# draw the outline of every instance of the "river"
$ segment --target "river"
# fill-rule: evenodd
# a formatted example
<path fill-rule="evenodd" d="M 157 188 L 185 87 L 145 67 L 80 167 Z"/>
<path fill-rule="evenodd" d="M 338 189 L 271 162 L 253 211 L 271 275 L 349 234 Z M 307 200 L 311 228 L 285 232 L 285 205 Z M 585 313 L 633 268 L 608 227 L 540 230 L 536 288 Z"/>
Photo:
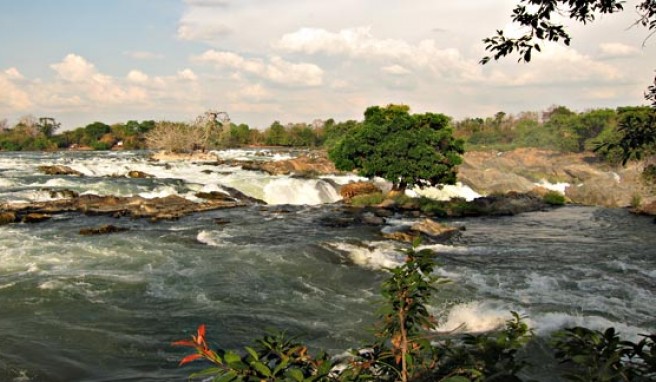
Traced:
<path fill-rule="evenodd" d="M 184 381 L 191 369 L 176 367 L 185 350 L 169 346 L 171 341 L 188 337 L 200 323 L 207 323 L 209 340 L 224 347 L 240 347 L 271 329 L 282 329 L 305 340 L 314 347 L 337 353 L 370 340 L 380 283 L 389 275 L 384 269 L 402 261 L 394 243 L 382 239 L 379 227 L 357 225 L 339 228 L 324 222 L 333 215 L 338 194 L 331 184 L 349 182 L 348 176 L 328 181 L 301 179 L 243 171 L 238 168 L 185 162 L 157 163 L 148 161 L 145 153 L 0 153 L 0 203 L 48 200 L 53 190 L 69 189 L 81 193 L 151 197 L 175 194 L 194 199 L 197 191 L 220 190 L 223 184 L 273 204 L 193 214 L 178 220 L 153 223 L 145 220 L 65 213 L 43 223 L 0 225 L 0 381 Z M 456 219 L 446 223 L 467 226 L 461 237 L 446 245 L 435 245 L 441 265 L 437 272 L 454 282 L 440 288 L 432 307 L 441 317 L 441 331 L 464 325 L 466 331 L 492 330 L 510 317 L 509 310 L 519 311 L 541 337 L 564 326 L 583 325 L 595 328 L 615 327 L 628 338 L 656 330 L 656 239 L 653 218 L 635 216 L 622 209 L 571 206 L 508 217 Z M 86 177 L 44 176 L 36 170 L 41 164 L 64 164 L 83 173 Z M 79 229 L 114 223 L 130 231 L 100 236 L 80 236 Z M 137 169 L 157 176 L 149 180 L 113 177 Z M 252 151 L 229 151 L 222 156 L 255 158 Z M 387 222 L 394 225 L 411 223 L 398 217 Z M 269 160 L 281 154 L 264 153 Z"/>

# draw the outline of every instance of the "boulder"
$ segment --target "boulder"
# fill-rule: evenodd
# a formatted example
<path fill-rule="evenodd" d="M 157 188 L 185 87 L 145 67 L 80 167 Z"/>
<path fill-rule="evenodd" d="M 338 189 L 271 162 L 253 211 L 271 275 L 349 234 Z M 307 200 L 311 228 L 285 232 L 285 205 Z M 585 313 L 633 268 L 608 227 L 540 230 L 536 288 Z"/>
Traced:
<path fill-rule="evenodd" d="M 23 215 L 22 222 L 27 223 L 37 223 L 42 222 L 48 220 L 52 218 L 52 216 L 48 214 L 40 213 L 32 212 L 34 213 L 29 213 L 24 216 Z"/>
<path fill-rule="evenodd" d="M 109 224 L 105 225 L 102 225 L 96 228 L 92 228 L 80 229 L 79 234 L 85 236 L 95 235 L 108 234 L 112 233 L 128 231 L 130 229 L 122 227 L 119 227 Z"/>
<path fill-rule="evenodd" d="M 361 195 L 376 193 L 381 193 L 381 189 L 374 184 L 370 182 L 354 182 L 342 186 L 339 191 L 340 195 L 345 199 L 350 199 L 356 196 Z"/>
<path fill-rule="evenodd" d="M 399 229 L 392 232 L 383 233 L 384 238 L 411 243 L 417 238 L 421 238 L 423 242 L 430 243 L 442 243 L 447 241 L 459 234 L 465 227 L 453 227 L 439 223 L 431 219 L 426 218 L 415 223 L 410 226 L 404 226 Z"/>
<path fill-rule="evenodd" d="M 0 225 L 4 225 L 15 222 L 16 220 L 16 213 L 12 211 L 8 211 L 4 212 L 0 212 Z"/>
<path fill-rule="evenodd" d="M 134 170 L 132 170 L 127 173 L 127 177 L 130 178 L 154 178 L 154 176 L 150 174 L 140 171 Z"/>
<path fill-rule="evenodd" d="M 47 175 L 60 175 L 81 176 L 85 176 L 81 172 L 74 170 L 67 166 L 59 165 L 43 165 L 38 167 L 38 170 Z"/>

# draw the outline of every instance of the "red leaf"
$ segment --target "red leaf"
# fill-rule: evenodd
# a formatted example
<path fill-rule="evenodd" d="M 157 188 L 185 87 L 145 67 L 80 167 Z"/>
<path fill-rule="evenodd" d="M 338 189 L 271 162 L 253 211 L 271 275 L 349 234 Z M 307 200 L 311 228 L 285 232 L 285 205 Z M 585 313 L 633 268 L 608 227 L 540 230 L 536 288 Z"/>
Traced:
<path fill-rule="evenodd" d="M 187 363 L 191 362 L 200 358 L 202 358 L 202 355 L 200 354 L 192 354 L 185 357 L 180 361 L 179 366 L 181 366 Z"/>
<path fill-rule="evenodd" d="M 197 336 L 193 338 L 198 345 L 201 345 L 205 343 L 205 339 L 204 339 L 206 331 L 206 327 L 205 324 L 202 324 L 198 327 L 197 332 Z"/>
<path fill-rule="evenodd" d="M 183 346 L 192 347 L 196 347 L 196 343 L 192 341 L 186 340 L 179 340 L 181 341 L 176 341 L 171 344 L 173 346 Z"/>

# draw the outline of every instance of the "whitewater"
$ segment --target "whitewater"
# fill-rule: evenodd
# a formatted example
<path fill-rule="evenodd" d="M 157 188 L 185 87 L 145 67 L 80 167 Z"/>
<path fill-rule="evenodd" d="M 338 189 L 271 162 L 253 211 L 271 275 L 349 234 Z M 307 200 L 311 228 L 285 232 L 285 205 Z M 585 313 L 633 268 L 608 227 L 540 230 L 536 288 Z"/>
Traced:
<path fill-rule="evenodd" d="M 306 179 L 243 170 L 239 167 L 187 161 L 154 162 L 146 152 L 67 153 L 0 153 L 0 203 L 34 202 L 62 197 L 62 189 L 85 194 L 154 197 L 177 195 L 197 202 L 196 193 L 235 189 L 270 204 L 192 214 L 177 220 L 152 223 L 147 220 L 65 213 L 43 223 L 0 225 L 0 381 L 184 381 L 190 370 L 176 367 L 184 350 L 171 347 L 170 342 L 190 335 L 200 323 L 207 323 L 210 339 L 224 347 L 239 347 L 274 328 L 299 336 L 315 347 L 338 353 L 370 341 L 380 283 L 388 276 L 386 269 L 402 263 L 399 244 L 383 239 L 380 231 L 414 222 L 396 215 L 383 227 L 360 225 L 341 227 L 325 223 L 337 212 L 338 186 L 359 178 L 351 175 Z M 580 325 L 596 328 L 614 327 L 627 338 L 636 339 L 640 333 L 656 332 L 656 237 L 652 218 L 635 216 L 622 209 L 572 206 L 506 217 L 489 217 L 446 220 L 447 224 L 467 227 L 460 237 L 447 244 L 428 246 L 439 254 L 438 274 L 453 280 L 439 290 L 431 306 L 440 319 L 440 331 L 460 330 L 478 332 L 495 329 L 509 318 L 511 309 L 523 315 L 541 337 L 565 326 Z M 235 150 L 216 153 L 224 159 L 282 160 L 291 154 L 269 151 Z M 461 185 L 443 190 L 415 190 L 429 197 L 477 197 L 476 192 Z M 63 164 L 83 173 L 85 177 L 47 176 L 38 171 L 38 165 Z M 100 236 L 80 236 L 79 229 L 111 224 L 130 229 L 125 232 Z M 154 178 L 130 179 L 124 175 L 134 170 L 151 174 Z"/>

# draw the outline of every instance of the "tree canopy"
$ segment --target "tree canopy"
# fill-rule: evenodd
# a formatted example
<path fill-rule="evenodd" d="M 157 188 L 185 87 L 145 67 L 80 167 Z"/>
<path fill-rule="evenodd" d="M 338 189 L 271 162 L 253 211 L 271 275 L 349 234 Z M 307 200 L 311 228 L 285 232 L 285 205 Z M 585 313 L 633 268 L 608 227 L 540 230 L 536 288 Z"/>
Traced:
<path fill-rule="evenodd" d="M 463 144 L 461 140 L 453 138 L 450 123 L 450 118 L 442 114 L 429 113 L 421 114 L 409 114 L 409 107 L 402 105 L 389 105 L 385 107 L 371 106 L 364 112 L 365 119 L 361 125 L 347 131 L 341 140 L 328 152 L 337 169 L 349 171 L 356 169 L 362 177 L 380 177 L 392 182 L 396 190 L 403 190 L 408 186 L 425 186 L 443 184 L 454 184 L 456 180 L 456 166 L 462 162 Z"/>

